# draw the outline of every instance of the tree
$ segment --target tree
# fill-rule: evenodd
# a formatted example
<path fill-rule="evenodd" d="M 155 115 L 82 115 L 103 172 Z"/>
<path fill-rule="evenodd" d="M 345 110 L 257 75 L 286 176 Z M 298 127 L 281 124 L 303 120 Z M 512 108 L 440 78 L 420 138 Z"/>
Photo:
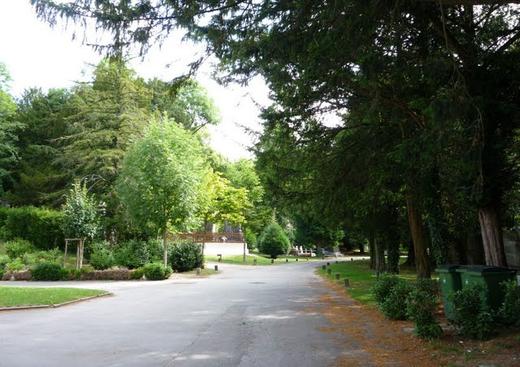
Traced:
<path fill-rule="evenodd" d="M 12 185 L 12 170 L 18 158 L 17 135 L 20 125 L 15 119 L 16 105 L 8 92 L 10 77 L 4 64 L 0 63 L 0 181 L 1 185 L 0 189 L 2 194 Z"/>
<path fill-rule="evenodd" d="M 265 228 L 259 240 L 259 250 L 263 253 L 270 255 L 274 260 L 280 255 L 287 254 L 290 248 L 290 242 L 286 234 L 280 225 L 276 223 L 272 223 Z"/>
<path fill-rule="evenodd" d="M 202 149 L 199 140 L 191 133 L 187 131 L 173 121 L 161 120 L 150 124 L 144 136 L 133 144 L 129 149 L 124 160 L 117 186 L 117 192 L 130 217 L 139 225 L 145 228 L 149 228 L 157 234 L 162 234 L 164 254 L 164 265 L 167 266 L 167 240 L 168 230 L 178 231 L 193 224 L 197 208 L 199 194 L 205 167 L 201 153 Z"/>

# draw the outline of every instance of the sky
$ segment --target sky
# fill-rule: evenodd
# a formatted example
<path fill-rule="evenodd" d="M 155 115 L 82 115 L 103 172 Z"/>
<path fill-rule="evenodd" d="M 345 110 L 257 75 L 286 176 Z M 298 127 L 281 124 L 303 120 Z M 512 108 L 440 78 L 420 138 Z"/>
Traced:
<path fill-rule="evenodd" d="M 79 81 L 89 80 L 92 65 L 97 64 L 102 56 L 93 51 L 91 47 L 82 44 L 83 37 L 72 40 L 72 30 L 59 26 L 52 28 L 38 19 L 28 0 L 0 0 L 0 62 L 4 63 L 11 76 L 11 93 L 18 98 L 26 88 L 39 87 L 45 90 L 51 88 L 70 87 Z M 269 91 L 264 81 L 258 77 L 251 81 L 247 87 L 234 84 L 226 86 L 219 85 L 211 76 L 215 60 L 211 58 L 200 69 L 196 78 L 206 89 L 220 111 L 221 121 L 219 125 L 210 127 L 210 144 L 219 153 L 231 160 L 252 157 L 247 149 L 255 139 L 245 132 L 240 126 L 246 126 L 254 130 L 260 130 L 259 106 L 269 105 Z M 130 66 L 136 70 L 139 75 L 147 79 L 157 77 L 167 81 L 186 72 L 186 65 L 203 54 L 203 46 L 182 40 L 182 33 L 177 32 L 160 47 L 155 47 L 142 59 L 136 57 L 130 61 Z"/>

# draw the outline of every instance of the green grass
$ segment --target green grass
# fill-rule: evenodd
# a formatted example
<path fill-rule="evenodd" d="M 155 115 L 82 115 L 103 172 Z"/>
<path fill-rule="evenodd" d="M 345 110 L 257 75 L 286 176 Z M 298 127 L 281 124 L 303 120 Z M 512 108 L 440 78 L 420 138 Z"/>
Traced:
<path fill-rule="evenodd" d="M 271 260 L 267 255 L 253 253 L 246 256 L 246 263 L 243 262 L 243 255 L 222 255 L 222 263 L 234 264 L 241 265 L 254 265 L 254 259 L 258 260 L 257 261 L 257 265 L 272 265 Z M 274 260 L 274 264 L 285 264 L 287 258 L 291 262 L 296 262 L 297 257 L 299 261 L 307 261 L 308 258 L 303 257 L 287 256 L 283 256 Z M 218 262 L 218 256 L 205 256 L 206 261 L 214 262 Z M 310 258 L 309 261 L 313 261 Z"/>
<path fill-rule="evenodd" d="M 362 303 L 375 305 L 375 301 L 371 289 L 377 279 L 375 274 L 369 267 L 369 260 L 359 260 L 355 261 L 341 262 L 337 264 L 333 263 L 329 266 L 332 271 L 331 275 L 328 275 L 326 270 L 319 268 L 318 273 L 322 276 L 329 279 L 335 279 L 335 274 L 340 273 L 341 283 L 343 279 L 348 278 L 350 282 L 349 294 L 355 299 Z M 410 280 L 416 279 L 415 270 L 407 269 L 401 269 L 400 277 Z"/>
<path fill-rule="evenodd" d="M 4 287 L 0 287 L 0 307 L 28 306 L 33 305 L 49 305 L 58 304 L 86 297 L 105 294 L 107 292 L 100 290 L 68 288 L 39 288 L 2 286 Z"/>

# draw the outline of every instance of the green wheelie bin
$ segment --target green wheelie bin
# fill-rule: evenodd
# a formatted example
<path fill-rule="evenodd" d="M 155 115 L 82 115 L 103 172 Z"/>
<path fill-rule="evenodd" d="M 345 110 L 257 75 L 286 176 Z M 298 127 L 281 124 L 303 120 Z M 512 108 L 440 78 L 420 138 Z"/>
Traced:
<path fill-rule="evenodd" d="M 497 310 L 501 305 L 504 299 L 504 290 L 501 283 L 506 281 L 515 280 L 516 270 L 500 267 L 488 266 L 484 266 L 468 266 L 460 268 L 456 270 L 461 276 L 462 288 L 469 285 L 474 284 L 482 285 L 488 305 L 493 310 Z"/>
<path fill-rule="evenodd" d="M 454 307 L 453 303 L 451 299 L 451 295 L 462 288 L 462 284 L 460 274 L 457 270 L 462 267 L 458 265 L 441 265 L 435 270 L 439 276 L 439 281 L 442 299 L 444 307 L 444 311 L 446 318 L 450 320 L 454 319 Z"/>

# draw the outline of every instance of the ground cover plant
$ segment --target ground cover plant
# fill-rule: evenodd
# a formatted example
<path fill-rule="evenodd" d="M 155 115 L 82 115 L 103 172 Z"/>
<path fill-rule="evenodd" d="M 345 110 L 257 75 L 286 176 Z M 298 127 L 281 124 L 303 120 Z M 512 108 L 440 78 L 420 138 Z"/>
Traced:
<path fill-rule="evenodd" d="M 39 288 L 2 286 L 0 289 L 0 307 L 30 306 L 31 305 L 50 305 L 63 303 L 85 297 L 104 295 L 107 292 L 99 290 L 72 288 Z"/>

